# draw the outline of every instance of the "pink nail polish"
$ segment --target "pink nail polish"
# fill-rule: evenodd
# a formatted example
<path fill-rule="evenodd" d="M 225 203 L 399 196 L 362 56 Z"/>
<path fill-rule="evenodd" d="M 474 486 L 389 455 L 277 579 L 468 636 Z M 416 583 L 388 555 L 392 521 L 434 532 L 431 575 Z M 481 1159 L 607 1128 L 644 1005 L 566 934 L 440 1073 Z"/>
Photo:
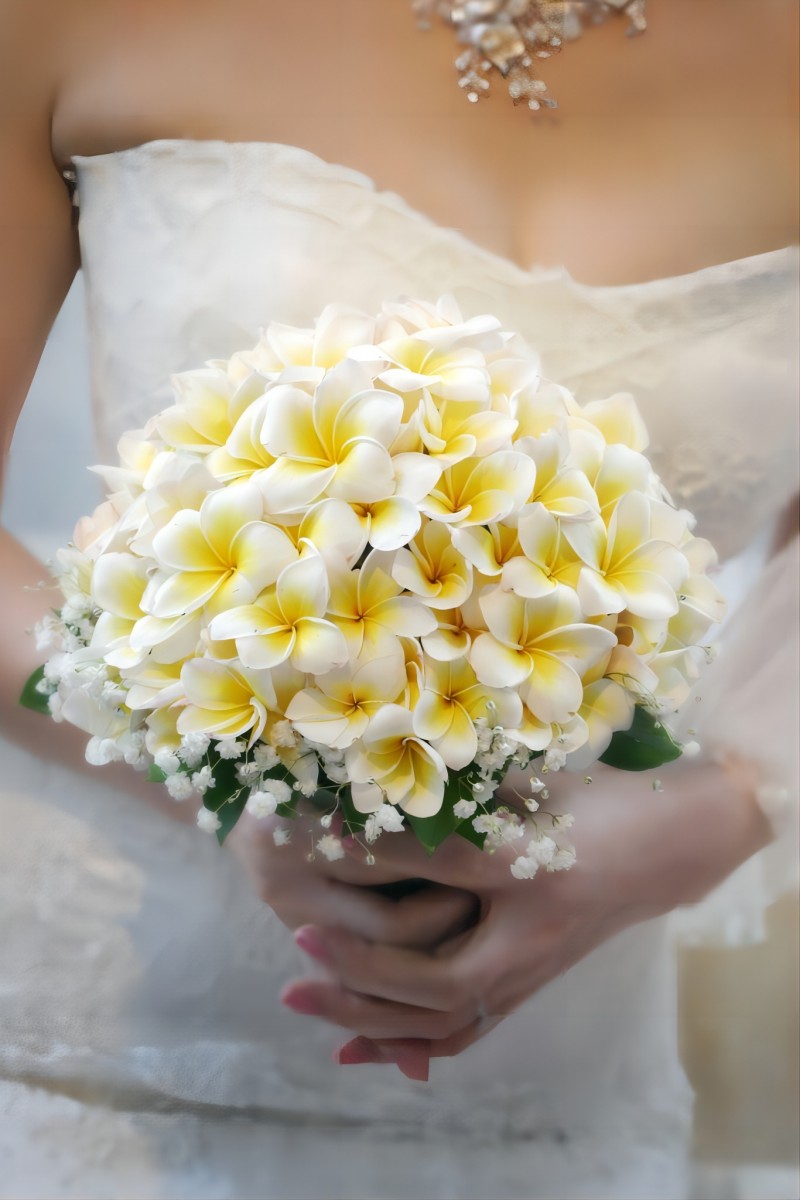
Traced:
<path fill-rule="evenodd" d="M 297 945 L 306 953 L 316 960 L 326 964 L 331 962 L 330 950 L 315 928 L 310 925 L 305 925 L 294 932 L 294 939 Z"/>
<path fill-rule="evenodd" d="M 412 1080 L 429 1083 L 429 1061 L 421 1060 L 415 1057 L 407 1059 L 404 1055 L 398 1053 L 396 1060 L 396 1064 L 403 1075 Z"/>
<path fill-rule="evenodd" d="M 296 1013 L 304 1015 L 321 1015 L 321 1008 L 317 1000 L 307 993 L 301 991 L 296 993 L 289 991 L 281 995 L 281 1003 Z"/>
<path fill-rule="evenodd" d="M 340 1047 L 336 1054 L 336 1061 L 341 1065 L 358 1065 L 385 1061 L 383 1057 L 371 1041 L 363 1037 L 358 1037 Z"/>

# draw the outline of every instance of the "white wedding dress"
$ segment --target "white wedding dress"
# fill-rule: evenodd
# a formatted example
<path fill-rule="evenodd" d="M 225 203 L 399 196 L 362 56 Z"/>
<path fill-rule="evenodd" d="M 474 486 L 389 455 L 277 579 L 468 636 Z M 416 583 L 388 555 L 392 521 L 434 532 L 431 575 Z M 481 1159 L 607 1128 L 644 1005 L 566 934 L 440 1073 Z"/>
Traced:
<path fill-rule="evenodd" d="M 235 859 L 208 837 L 108 791 L 101 770 L 88 782 L 2 743 L 0 897 L 0 1196 L 98 1198 L 488 1197 L 677 1199 L 686 1195 L 691 1094 L 677 1055 L 674 921 L 662 918 L 627 930 L 550 985 L 458 1060 L 434 1062 L 430 1085 L 409 1082 L 394 1067 L 337 1067 L 329 1059 L 342 1031 L 283 1010 L 276 998 L 283 982 L 309 968 L 287 932 L 252 893 Z M 668 280 L 620 288 L 580 287 L 563 271 L 526 271 L 428 219 L 356 171 L 287 144 L 163 141 L 76 161 L 92 355 L 92 390 L 100 461 L 113 461 L 118 436 L 170 401 L 169 374 L 250 346 L 269 319 L 308 326 L 326 303 L 339 299 L 372 313 L 385 297 L 454 295 L 466 317 L 490 311 L 540 349 L 546 372 L 586 398 L 633 390 L 650 429 L 656 466 L 677 502 L 691 508 L 725 559 L 748 552 L 738 583 L 761 582 L 732 622 L 724 676 L 691 714 L 710 744 L 737 744 L 762 756 L 769 781 L 793 789 L 793 550 L 763 563 L 770 528 L 797 485 L 797 417 L 793 336 L 797 318 L 797 255 L 790 249 Z M 764 905 L 791 884 L 791 835 L 747 865 L 690 916 L 697 937 L 755 937 Z"/>

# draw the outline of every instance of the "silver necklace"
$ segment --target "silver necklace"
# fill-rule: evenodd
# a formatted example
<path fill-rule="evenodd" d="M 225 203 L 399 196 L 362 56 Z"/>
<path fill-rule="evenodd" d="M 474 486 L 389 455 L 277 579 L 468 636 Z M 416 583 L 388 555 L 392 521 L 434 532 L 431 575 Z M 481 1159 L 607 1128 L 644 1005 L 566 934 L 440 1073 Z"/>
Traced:
<path fill-rule="evenodd" d="M 433 16 L 438 15 L 455 29 L 458 40 L 467 47 L 455 58 L 459 84 L 472 104 L 489 95 L 493 71 L 498 71 L 505 81 L 514 105 L 525 103 L 531 111 L 557 108 L 557 102 L 548 92 L 547 86 L 536 74 L 537 60 L 548 59 L 561 51 L 564 43 L 579 36 L 586 25 L 597 24 L 614 15 L 625 15 L 629 21 L 627 32 L 632 36 L 646 29 L 645 0 L 411 0 L 420 29 L 430 29 Z"/>

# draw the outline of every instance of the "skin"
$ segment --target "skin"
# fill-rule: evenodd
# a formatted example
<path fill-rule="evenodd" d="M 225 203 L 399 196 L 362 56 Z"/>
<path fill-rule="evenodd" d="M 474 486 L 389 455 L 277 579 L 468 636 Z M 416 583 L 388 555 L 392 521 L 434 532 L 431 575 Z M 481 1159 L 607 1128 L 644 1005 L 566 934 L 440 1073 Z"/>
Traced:
<path fill-rule="evenodd" d="M 0 230 L 3 459 L 48 333 L 80 262 L 79 247 L 60 170 L 73 154 L 96 154 L 164 137 L 286 141 L 362 171 L 440 224 L 456 226 L 477 244 L 526 266 L 560 264 L 585 283 L 623 283 L 670 275 L 776 248 L 796 239 L 795 61 L 797 5 L 790 0 L 652 0 L 649 35 L 630 43 L 615 22 L 576 43 L 544 72 L 563 105 L 557 117 L 538 120 L 513 109 L 497 83 L 493 100 L 469 106 L 454 82 L 452 36 L 444 27 L 418 34 L 404 0 L 338 0 L 336 5 L 307 0 L 76 0 L 4 0 L 0 4 L 0 157 L 6 169 Z M 643 810 L 635 781 L 599 777 L 591 799 L 564 791 L 563 807 L 576 813 L 580 869 L 519 885 L 499 857 L 489 863 L 464 843 L 424 860 L 404 835 L 385 837 L 373 870 L 356 861 L 308 864 L 303 853 L 275 848 L 268 825 L 243 820 L 228 842 L 264 899 L 293 930 L 327 920 L 299 938 L 328 959 L 330 983 L 289 987 L 283 999 L 365 1036 L 343 1054 L 347 1062 L 391 1059 L 416 1078 L 425 1076 L 429 1055 L 458 1053 L 492 1024 L 475 1022 L 479 1002 L 498 1018 L 617 930 L 699 897 L 769 839 L 747 767 L 687 767 L 674 777 L 669 804 L 656 800 Z M 42 565 L 0 530 L 0 718 L 7 735 L 39 751 L 42 720 L 16 706 L 21 684 L 39 660 L 32 640 L 19 635 L 50 607 Z M 179 820 L 194 821 L 192 804 L 176 805 L 126 771 L 106 767 L 108 782 Z M 429 890 L 396 903 L 364 890 L 369 884 L 421 874 L 432 880 Z M 82 770 L 83 737 L 63 725 L 48 728 L 48 753 Z M 398 991 L 398 971 L 413 983 Z"/>

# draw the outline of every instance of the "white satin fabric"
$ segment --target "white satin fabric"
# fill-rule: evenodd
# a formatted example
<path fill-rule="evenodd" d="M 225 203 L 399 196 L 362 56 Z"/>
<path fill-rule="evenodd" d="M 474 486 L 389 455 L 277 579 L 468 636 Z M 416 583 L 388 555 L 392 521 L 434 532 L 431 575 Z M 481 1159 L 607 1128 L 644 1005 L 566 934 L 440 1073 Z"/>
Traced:
<path fill-rule="evenodd" d="M 0 1081 L 0 1195 L 72 1197 L 390 1197 L 677 1198 L 685 1195 L 691 1096 L 677 1056 L 674 953 L 669 920 L 653 921 L 622 933 L 540 993 L 457 1061 L 435 1061 L 430 1086 L 408 1082 L 392 1067 L 339 1068 L 328 1060 L 341 1036 L 321 1023 L 289 1014 L 276 1001 L 280 985 L 308 965 L 278 921 L 252 895 L 233 858 L 207 837 L 107 792 L 100 773 L 88 784 L 4 745 L 0 819 L 9 835 L 0 846 L 0 951 L 2 955 Z M 327 302 L 338 300 L 375 312 L 384 298 L 454 294 L 465 316 L 491 311 L 541 350 L 545 371 L 587 399 L 626 389 L 634 391 L 652 433 L 654 461 L 675 498 L 695 510 L 702 531 L 730 558 L 754 544 L 797 487 L 797 420 L 792 342 L 797 302 L 797 255 L 791 249 L 669 280 L 609 290 L 579 286 L 564 272 L 525 271 L 419 214 L 393 193 L 379 192 L 365 175 L 290 145 L 171 140 L 78 160 L 80 231 L 92 338 L 93 398 L 101 461 L 112 460 L 117 437 L 169 402 L 169 374 L 249 346 L 269 319 L 308 326 Z M 783 602 L 767 628 L 751 617 L 747 645 L 756 630 L 768 662 L 776 662 L 791 625 L 791 577 L 783 576 Z M 761 750 L 793 738 L 786 678 L 769 679 L 773 722 L 758 726 Z M 765 702 L 742 688 L 737 739 L 747 736 L 749 715 Z M 790 882 L 784 866 L 755 900 L 754 911 Z M 702 722 L 713 733 L 714 708 L 706 706 Z M 740 901 L 723 905 L 723 924 Z M 733 635 L 731 657 L 744 653 Z"/>

